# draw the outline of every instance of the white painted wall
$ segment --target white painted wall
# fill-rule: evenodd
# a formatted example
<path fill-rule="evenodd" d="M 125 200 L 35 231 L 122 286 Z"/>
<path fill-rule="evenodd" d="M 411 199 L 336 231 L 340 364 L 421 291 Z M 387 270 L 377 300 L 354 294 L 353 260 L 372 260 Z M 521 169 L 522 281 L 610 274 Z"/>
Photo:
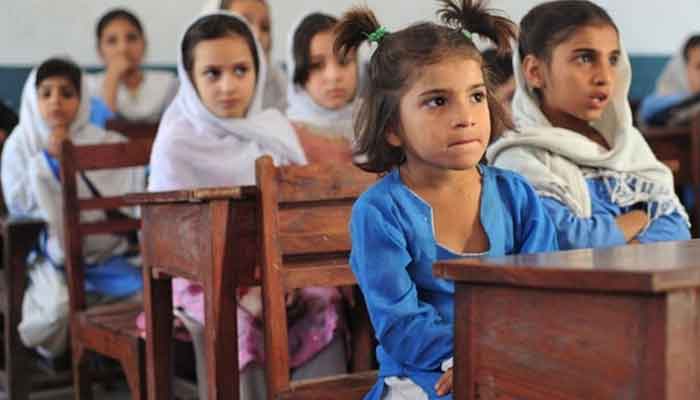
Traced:
<path fill-rule="evenodd" d="M 98 60 L 94 48 L 94 25 L 99 16 L 108 8 L 119 6 L 128 7 L 138 14 L 146 26 L 149 43 L 147 62 L 155 64 L 172 64 L 176 60 L 179 37 L 184 27 L 201 9 L 203 0 L 17 0 L 2 0 L 0 11 L 0 65 L 17 64 L 33 64 L 51 55 L 67 53 L 83 64 L 97 64 Z M 610 11 L 620 28 L 626 45 L 631 53 L 666 54 L 674 52 L 691 31 L 700 31 L 700 0 L 596 0 Z M 374 9 L 383 24 L 392 29 L 420 19 L 434 19 L 434 0 L 269 0 L 273 11 L 274 47 L 274 59 L 283 58 L 286 44 L 286 31 L 302 12 L 318 9 L 337 14 L 352 5 L 365 3 Z M 500 8 L 517 21 L 539 0 L 492 0 L 492 7 Z"/>

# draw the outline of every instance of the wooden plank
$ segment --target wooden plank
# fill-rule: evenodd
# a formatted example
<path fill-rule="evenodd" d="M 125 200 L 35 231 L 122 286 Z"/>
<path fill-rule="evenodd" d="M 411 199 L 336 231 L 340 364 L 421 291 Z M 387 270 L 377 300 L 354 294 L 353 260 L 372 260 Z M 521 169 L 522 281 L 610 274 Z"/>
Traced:
<path fill-rule="evenodd" d="M 111 119 L 106 121 L 105 128 L 120 133 L 130 139 L 154 139 L 157 133 L 159 125 L 158 123 L 144 122 L 137 122 L 120 119 Z"/>
<path fill-rule="evenodd" d="M 312 201 L 322 198 L 326 200 L 356 198 L 372 184 L 377 181 L 377 174 L 360 172 L 359 168 L 350 163 L 340 164 L 316 164 L 305 166 L 291 166 L 279 169 L 277 178 L 279 186 L 278 199 L 282 202 L 297 202 Z"/>
<path fill-rule="evenodd" d="M 317 379 L 312 379 L 292 382 L 289 389 L 279 394 L 278 398 L 286 400 L 326 400 L 330 399 L 339 400 L 353 400 L 360 399 L 370 390 L 377 380 L 377 371 L 370 371 L 361 373 L 338 375 Z"/>
<path fill-rule="evenodd" d="M 73 147 L 73 155 L 76 170 L 85 170 L 114 169 L 147 165 L 150 160 L 150 156 L 153 140 L 151 139 L 139 139 L 126 142 L 107 144 L 76 146 Z"/>
<path fill-rule="evenodd" d="M 335 265 L 331 264 L 311 265 L 295 268 L 290 268 L 286 266 L 282 273 L 285 287 L 289 288 L 318 287 L 330 287 L 354 285 L 358 282 L 346 261 L 344 263 Z"/>
<path fill-rule="evenodd" d="M 199 268 L 204 265 L 210 265 L 210 238 L 201 234 L 207 231 L 210 224 L 207 204 L 202 203 L 186 204 L 167 204 L 156 206 L 142 206 L 142 213 L 143 227 L 142 231 L 144 254 L 143 263 L 151 268 L 165 267 L 185 272 L 190 276 L 199 277 Z"/>
<path fill-rule="evenodd" d="M 650 296 L 624 296 L 585 292 L 568 292 L 488 286 L 470 286 L 473 293 L 471 307 L 479 311 L 470 319 L 473 344 L 471 348 L 476 389 L 480 399 L 585 399 L 611 400 L 618 399 L 648 399 L 643 392 L 640 376 L 643 365 L 643 349 L 646 343 L 646 332 L 639 322 L 645 314 Z"/>
<path fill-rule="evenodd" d="M 473 259 L 466 259 L 435 263 L 434 269 L 435 275 L 447 279 L 464 282 L 500 284 L 511 286 L 573 290 L 584 290 L 641 293 L 655 293 L 694 287 L 700 285 L 700 239 L 690 241 L 668 242 L 639 245 L 631 245 L 602 249 L 589 249 L 539 254 Z"/>
<path fill-rule="evenodd" d="M 303 254 L 311 252 L 324 253 L 331 253 L 345 251 L 350 248 L 349 223 L 352 205 L 351 201 L 344 202 L 332 202 L 328 205 L 320 204 L 308 207 L 281 208 L 279 214 L 279 231 L 282 253 L 286 255 Z"/>

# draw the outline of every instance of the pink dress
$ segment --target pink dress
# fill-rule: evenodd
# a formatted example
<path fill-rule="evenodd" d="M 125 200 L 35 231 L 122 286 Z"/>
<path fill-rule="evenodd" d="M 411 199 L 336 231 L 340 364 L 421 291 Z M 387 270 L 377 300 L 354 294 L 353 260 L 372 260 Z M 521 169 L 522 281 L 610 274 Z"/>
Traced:
<path fill-rule="evenodd" d="M 336 330 L 343 326 L 339 311 L 342 298 L 340 292 L 335 288 L 305 288 L 298 292 L 298 301 L 303 303 L 304 314 L 295 320 L 289 328 L 290 367 L 294 368 L 299 367 L 327 346 L 332 340 L 336 334 Z M 239 305 L 237 309 L 239 360 L 239 370 L 243 370 L 252 362 L 264 363 L 264 343 L 263 324 L 261 320 Z M 182 278 L 176 278 L 172 280 L 173 292 L 173 306 L 180 309 L 204 325 L 204 299 L 202 287 Z M 137 324 L 140 330 L 145 333 L 145 319 L 142 313 L 138 319 Z"/>

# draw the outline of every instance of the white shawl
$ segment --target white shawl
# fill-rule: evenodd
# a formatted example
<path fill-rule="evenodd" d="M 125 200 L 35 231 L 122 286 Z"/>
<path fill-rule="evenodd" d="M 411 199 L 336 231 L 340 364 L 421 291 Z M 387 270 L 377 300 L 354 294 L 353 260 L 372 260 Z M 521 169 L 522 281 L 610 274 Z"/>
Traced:
<path fill-rule="evenodd" d="M 316 103 L 302 86 L 298 85 L 293 82 L 296 70 L 296 66 L 294 58 L 294 37 L 301 24 L 305 18 L 314 13 L 306 13 L 294 24 L 288 35 L 287 61 L 288 73 L 287 102 L 288 104 L 287 115 L 291 120 L 305 123 L 312 128 L 316 127 L 325 132 L 331 132 L 352 141 L 353 137 L 353 112 L 355 100 L 336 110 L 332 110 L 324 107 Z M 359 73 L 359 59 L 358 61 L 358 75 Z M 357 81 L 359 83 L 359 75 Z"/>
<path fill-rule="evenodd" d="M 518 50 L 514 54 L 514 67 L 516 83 L 516 91 L 513 103 L 513 116 L 517 131 L 508 131 L 487 150 L 487 159 L 495 166 L 517 171 L 526 177 L 541 196 L 552 197 L 569 207 L 578 217 L 587 218 L 591 216 L 591 201 L 585 179 L 591 177 L 609 178 L 611 199 L 620 206 L 628 206 L 642 202 L 647 203 L 650 219 L 678 211 L 687 221 L 687 214 L 675 194 L 672 173 L 665 165 L 657 160 L 639 131 L 633 127 L 631 111 L 627 99 L 631 78 L 631 70 L 627 53 L 623 50 L 619 60 L 617 81 L 611 100 L 600 119 L 592 124 L 603 136 L 612 149 L 607 150 L 580 134 L 566 129 L 553 127 L 542 112 L 535 94 L 526 84 Z"/>
<path fill-rule="evenodd" d="M 686 64 L 682 52 L 679 52 L 670 59 L 664 68 L 656 83 L 656 94 L 661 96 L 687 93 L 691 92 L 690 91 L 686 68 Z"/>
<path fill-rule="evenodd" d="M 179 92 L 163 116 L 151 155 L 149 191 L 162 191 L 217 186 L 255 185 L 255 160 L 262 155 L 271 155 L 276 164 L 306 164 L 306 158 L 295 131 L 287 119 L 275 109 L 260 111 L 266 74 L 266 65 L 262 50 L 256 40 L 260 65 L 255 93 L 246 117 L 225 119 L 216 117 L 204 106 L 184 66 L 181 53 L 178 60 Z M 201 19 L 216 14 L 239 19 L 245 23 L 244 19 L 229 12 L 220 11 L 207 15 L 198 17 L 190 26 Z"/>

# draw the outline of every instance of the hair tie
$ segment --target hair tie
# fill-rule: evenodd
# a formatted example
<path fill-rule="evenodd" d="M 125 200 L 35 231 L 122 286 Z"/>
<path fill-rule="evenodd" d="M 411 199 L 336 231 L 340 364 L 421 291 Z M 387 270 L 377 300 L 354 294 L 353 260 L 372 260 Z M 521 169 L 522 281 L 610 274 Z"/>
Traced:
<path fill-rule="evenodd" d="M 389 33 L 387 29 L 386 28 L 382 26 L 377 29 L 373 32 L 369 34 L 365 33 L 370 43 L 375 43 L 379 44 L 386 34 Z"/>
<path fill-rule="evenodd" d="M 462 33 L 468 40 L 473 41 L 473 35 L 470 31 L 466 29 L 462 29 L 461 31 Z"/>

